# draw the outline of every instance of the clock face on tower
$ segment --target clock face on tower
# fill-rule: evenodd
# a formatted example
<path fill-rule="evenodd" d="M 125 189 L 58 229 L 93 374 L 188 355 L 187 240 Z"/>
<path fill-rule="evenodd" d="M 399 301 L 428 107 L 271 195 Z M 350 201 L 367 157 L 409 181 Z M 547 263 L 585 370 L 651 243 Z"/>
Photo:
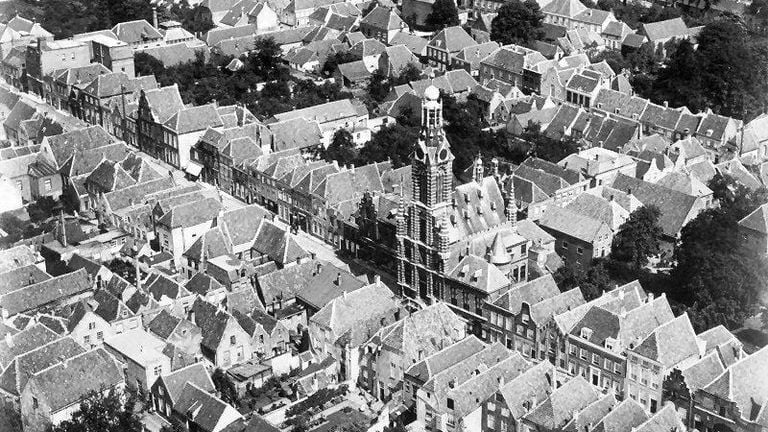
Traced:
<path fill-rule="evenodd" d="M 448 152 L 447 149 L 443 148 L 439 153 L 439 159 L 440 161 L 444 161 L 447 160 L 448 156 Z"/>
<path fill-rule="evenodd" d="M 415 151 L 416 152 L 415 155 L 418 160 L 423 161 L 425 156 L 423 149 L 421 147 L 417 147 Z"/>

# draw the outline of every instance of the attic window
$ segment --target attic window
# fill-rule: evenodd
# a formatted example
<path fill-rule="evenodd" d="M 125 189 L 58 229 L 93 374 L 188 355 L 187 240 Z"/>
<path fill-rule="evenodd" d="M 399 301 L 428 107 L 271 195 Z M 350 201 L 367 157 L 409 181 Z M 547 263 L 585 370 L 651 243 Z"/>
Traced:
<path fill-rule="evenodd" d="M 495 202 L 491 202 L 490 206 L 491 210 L 496 210 L 496 204 Z"/>
<path fill-rule="evenodd" d="M 616 115 L 617 114 L 620 114 L 620 111 L 621 109 L 617 107 L 615 110 Z"/>
<path fill-rule="evenodd" d="M 605 345 L 606 349 L 610 350 L 614 350 L 614 349 L 616 345 L 616 340 L 612 338 L 607 338 L 605 341 Z"/>
<path fill-rule="evenodd" d="M 483 210 L 482 207 L 477 207 L 477 214 L 481 215 L 483 214 Z"/>
<path fill-rule="evenodd" d="M 585 327 L 583 329 L 582 327 L 580 334 L 581 338 L 586 339 L 590 339 L 592 335 L 592 329 Z"/>
<path fill-rule="evenodd" d="M 236 343 L 236 338 L 233 334 L 230 338 L 230 343 L 231 345 L 235 345 Z"/>
<path fill-rule="evenodd" d="M 468 265 L 464 265 L 461 269 L 459 273 L 459 276 L 462 277 L 467 275 L 469 268 L 469 266 Z"/>
<path fill-rule="evenodd" d="M 709 137 L 711 137 L 713 135 L 713 131 L 712 129 L 708 129 L 706 132 L 706 136 Z"/>
<path fill-rule="evenodd" d="M 474 282 L 478 281 L 480 277 L 482 274 L 482 269 L 479 269 L 475 271 L 472 276 L 472 281 Z"/>

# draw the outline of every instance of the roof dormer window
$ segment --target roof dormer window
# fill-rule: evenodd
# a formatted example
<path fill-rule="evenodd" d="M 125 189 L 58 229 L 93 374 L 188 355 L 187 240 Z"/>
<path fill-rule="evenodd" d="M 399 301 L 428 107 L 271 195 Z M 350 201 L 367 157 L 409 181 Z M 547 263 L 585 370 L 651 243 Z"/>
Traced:
<path fill-rule="evenodd" d="M 581 329 L 580 334 L 581 338 L 586 339 L 590 339 L 592 335 L 593 334 L 592 329 L 585 327 Z"/>

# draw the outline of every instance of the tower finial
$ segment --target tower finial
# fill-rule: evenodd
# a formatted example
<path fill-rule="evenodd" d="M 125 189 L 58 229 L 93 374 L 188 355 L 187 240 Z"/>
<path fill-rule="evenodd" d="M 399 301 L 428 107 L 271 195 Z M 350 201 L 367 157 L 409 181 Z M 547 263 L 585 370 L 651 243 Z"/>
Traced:
<path fill-rule="evenodd" d="M 508 221 L 516 225 L 517 219 L 517 208 L 515 195 L 514 188 L 514 180 L 510 175 L 509 180 L 509 187 L 507 188 L 506 199 L 506 206 L 505 210 L 506 216 Z"/>
<path fill-rule="evenodd" d="M 484 171 L 482 158 L 480 153 L 478 152 L 473 164 L 473 177 L 474 181 L 478 183 L 482 183 L 484 176 Z"/>

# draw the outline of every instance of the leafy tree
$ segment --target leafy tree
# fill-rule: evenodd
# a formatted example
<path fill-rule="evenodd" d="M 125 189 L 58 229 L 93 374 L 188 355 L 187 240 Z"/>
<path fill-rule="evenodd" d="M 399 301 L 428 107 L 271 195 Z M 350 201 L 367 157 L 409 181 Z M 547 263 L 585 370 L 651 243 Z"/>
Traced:
<path fill-rule="evenodd" d="M 52 432 L 137 432 L 142 430 L 142 424 L 134 409 L 135 397 L 129 394 L 125 401 L 119 392 L 112 389 L 106 395 L 96 391 L 91 392 L 81 403 L 79 409 L 73 413 L 72 418 L 52 427 Z"/>
<path fill-rule="evenodd" d="M 558 162 L 567 156 L 578 151 L 578 143 L 571 137 L 565 137 L 560 140 L 551 138 L 542 132 L 538 123 L 534 123 L 527 127 L 521 137 L 525 141 L 529 143 L 531 147 L 527 154 L 552 162 Z"/>
<path fill-rule="evenodd" d="M 380 72 L 376 71 L 369 82 L 367 90 L 372 99 L 377 102 L 382 102 L 390 92 L 390 87 L 388 78 Z"/>
<path fill-rule="evenodd" d="M 331 76 L 337 71 L 338 65 L 352 62 L 357 60 L 357 57 L 348 51 L 340 51 L 334 53 L 327 58 L 321 70 L 321 74 L 324 76 Z"/>
<path fill-rule="evenodd" d="M 331 143 L 324 153 L 325 160 L 331 162 L 336 161 L 341 165 L 347 165 L 353 163 L 356 157 L 355 145 L 354 143 L 352 134 L 345 129 L 340 129 L 335 132 Z"/>
<path fill-rule="evenodd" d="M 52 216 L 56 216 L 57 212 L 58 202 L 49 196 L 44 196 L 39 198 L 34 202 L 29 204 L 27 208 L 31 221 L 36 223 L 44 221 Z"/>
<path fill-rule="evenodd" d="M 437 30 L 452 26 L 458 26 L 460 23 L 458 16 L 458 10 L 454 1 L 455 0 L 436 0 L 432 6 L 432 10 L 426 18 L 425 22 L 430 29 Z"/>
<path fill-rule="evenodd" d="M 585 299 L 589 301 L 599 297 L 603 292 L 611 290 L 616 286 L 616 282 L 612 278 L 604 261 L 599 259 L 593 260 L 592 266 L 587 269 L 580 267 L 568 266 L 564 266 L 558 269 L 553 275 L 554 279 L 561 291 L 566 291 L 579 286 Z"/>
<path fill-rule="evenodd" d="M 227 375 L 226 372 L 219 368 L 217 368 L 212 375 L 211 378 L 217 391 L 221 394 L 221 399 L 230 404 L 236 407 L 239 405 L 239 396 L 235 385 Z"/>
<path fill-rule="evenodd" d="M 398 85 L 407 84 L 411 82 L 421 80 L 422 72 L 418 66 L 413 63 L 409 63 L 401 69 L 396 76 L 393 81 L 393 85 Z"/>
<path fill-rule="evenodd" d="M 410 163 L 410 157 L 418 138 L 418 127 L 406 127 L 399 123 L 390 126 L 384 127 L 374 134 L 371 139 L 360 151 L 358 157 L 358 164 L 361 165 L 389 160 L 391 160 L 393 167 L 398 168 L 406 165 Z"/>
<path fill-rule="evenodd" d="M 0 401 L 0 429 L 9 432 L 22 432 L 23 429 L 21 417 L 20 413 L 10 402 Z"/>
<path fill-rule="evenodd" d="M 510 0 L 502 5 L 498 10 L 498 14 L 492 21 L 490 38 L 504 45 L 509 44 L 516 44 L 530 46 L 533 41 L 543 38 L 544 34 L 542 29 L 544 16 L 535 0 Z"/>
<path fill-rule="evenodd" d="M 649 257 L 656 255 L 660 252 L 660 244 L 659 240 L 663 233 L 659 225 L 660 211 L 656 206 L 644 206 L 631 213 L 629 218 L 620 228 L 613 241 L 611 254 L 614 259 L 630 263 L 635 270 L 639 270 L 647 264 Z"/>

